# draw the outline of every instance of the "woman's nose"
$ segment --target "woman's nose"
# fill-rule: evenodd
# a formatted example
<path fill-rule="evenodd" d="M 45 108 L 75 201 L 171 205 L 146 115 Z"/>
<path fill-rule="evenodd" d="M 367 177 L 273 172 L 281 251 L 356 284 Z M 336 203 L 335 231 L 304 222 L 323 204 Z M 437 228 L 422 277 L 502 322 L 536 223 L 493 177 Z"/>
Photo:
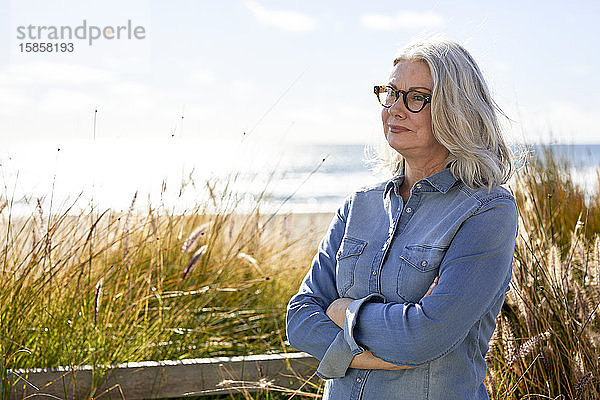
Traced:
<path fill-rule="evenodd" d="M 404 105 L 402 96 L 400 96 L 397 100 L 392 106 L 388 108 L 388 112 L 393 116 L 404 119 L 407 115 L 408 111 L 405 105 Z"/>

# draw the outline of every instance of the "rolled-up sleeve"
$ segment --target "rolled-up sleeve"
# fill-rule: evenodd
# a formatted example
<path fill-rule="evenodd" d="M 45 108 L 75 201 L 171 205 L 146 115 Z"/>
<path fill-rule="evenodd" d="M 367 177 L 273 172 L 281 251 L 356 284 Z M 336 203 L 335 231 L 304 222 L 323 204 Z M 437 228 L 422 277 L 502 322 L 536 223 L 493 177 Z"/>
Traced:
<path fill-rule="evenodd" d="M 359 299 L 350 304 L 346 312 L 345 339 L 352 351 L 358 352 L 364 349 L 371 351 L 375 356 L 394 364 L 413 366 L 428 362 L 445 355 L 464 339 L 474 323 L 489 311 L 495 301 L 503 295 L 510 280 L 517 227 L 518 213 L 513 198 L 499 197 L 481 205 L 460 227 L 453 239 L 440 266 L 438 284 L 430 295 L 415 303 L 376 302 L 371 299 Z"/>
<path fill-rule="evenodd" d="M 327 307 L 339 297 L 336 286 L 335 272 L 336 264 L 336 254 L 340 246 L 344 234 L 350 201 L 348 197 L 343 207 L 338 210 L 331 223 L 327 233 L 320 244 L 309 271 L 302 282 L 299 292 L 291 299 L 288 305 L 286 317 L 286 329 L 289 342 L 296 349 L 307 352 L 321 361 L 317 372 L 319 376 L 326 379 L 344 376 L 353 356 L 349 346 L 344 337 L 344 333 L 326 314 Z"/>

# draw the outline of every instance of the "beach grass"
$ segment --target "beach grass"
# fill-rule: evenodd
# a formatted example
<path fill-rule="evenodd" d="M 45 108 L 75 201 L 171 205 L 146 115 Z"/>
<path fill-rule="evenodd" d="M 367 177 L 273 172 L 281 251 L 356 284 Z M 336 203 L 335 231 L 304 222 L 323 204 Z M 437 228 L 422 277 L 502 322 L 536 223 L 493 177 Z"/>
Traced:
<path fill-rule="evenodd" d="M 271 215 L 260 212 L 260 197 L 250 212 L 239 213 L 237 195 L 206 182 L 207 201 L 177 215 L 163 207 L 148 206 L 143 214 L 138 211 L 136 195 L 129 211 L 95 210 L 74 214 L 72 206 L 49 213 L 38 203 L 33 203 L 31 215 L 13 216 L 11 194 L 5 192 L 0 204 L 0 274 L 0 384 L 3 398 L 8 398 L 8 369 L 87 365 L 94 365 L 94 379 L 99 382 L 106 366 L 125 362 L 273 353 L 293 350 L 285 342 L 284 308 L 306 272 L 331 215 Z M 519 205 L 520 223 L 514 262 L 512 283 L 488 352 L 486 385 L 493 399 L 547 398 L 590 399 L 600 397 L 600 285 L 600 193 L 586 193 L 573 182 L 567 166 L 548 152 L 542 161 L 532 158 L 510 185 Z M 294 393 L 265 391 L 218 398 L 271 399 L 290 398 Z M 302 389 L 320 398 L 323 386 L 310 384 Z"/>
<path fill-rule="evenodd" d="M 21 368 L 94 365 L 94 378 L 97 382 L 104 374 L 103 366 L 146 360 L 164 360 L 271 353 L 284 351 L 285 341 L 284 318 L 286 302 L 296 289 L 296 277 L 302 274 L 312 255 L 306 248 L 315 248 L 324 227 L 320 215 L 281 215 L 273 218 L 260 212 L 260 199 L 248 214 L 236 214 L 239 199 L 225 190 L 219 193 L 214 185 L 206 184 L 210 202 L 178 215 L 150 207 L 141 215 L 135 212 L 135 195 L 129 212 L 101 210 L 72 215 L 72 207 L 47 215 L 38 201 L 31 215 L 20 217 L 13 216 L 10 197 L 6 195 L 2 203 L 0 287 L 0 377 L 4 399 L 8 396 L 7 370 Z M 303 231 L 292 231 L 292 222 Z"/>
<path fill-rule="evenodd" d="M 534 158 L 519 172 L 516 182 L 511 185 L 519 206 L 520 218 L 519 234 L 516 245 L 511 286 L 487 355 L 489 371 L 486 380 L 488 390 L 495 399 L 545 398 L 554 399 L 595 399 L 600 397 L 600 195 L 597 189 L 590 194 L 574 183 L 567 164 L 552 154 L 551 148 L 545 148 L 543 157 Z"/>

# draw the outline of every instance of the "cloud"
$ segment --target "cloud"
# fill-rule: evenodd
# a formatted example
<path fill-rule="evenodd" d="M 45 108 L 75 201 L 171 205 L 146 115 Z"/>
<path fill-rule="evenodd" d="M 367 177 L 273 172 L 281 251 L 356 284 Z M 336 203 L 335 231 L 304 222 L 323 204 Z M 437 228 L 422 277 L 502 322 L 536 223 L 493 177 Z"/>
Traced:
<path fill-rule="evenodd" d="M 211 71 L 205 70 L 196 70 L 190 74 L 189 79 L 190 83 L 198 85 L 207 85 L 215 82 L 215 75 Z"/>
<path fill-rule="evenodd" d="M 244 4 L 253 14 L 260 23 L 287 31 L 298 32 L 307 32 L 316 29 L 316 20 L 312 17 L 295 11 L 273 10 L 268 10 L 257 3 L 253 1 L 248 1 Z"/>
<path fill-rule="evenodd" d="M 136 98 L 146 98 L 152 95 L 152 88 L 148 85 L 144 83 L 129 81 L 119 81 L 114 84 L 109 86 L 108 89 L 111 93 L 118 96 Z"/>
<path fill-rule="evenodd" d="M 437 28 L 443 25 L 444 19 L 441 15 L 431 12 L 424 12 L 402 11 L 394 15 L 376 14 L 372 13 L 363 15 L 361 18 L 361 24 L 368 29 L 389 31 L 400 30 L 415 30 L 427 28 Z"/>
<path fill-rule="evenodd" d="M 245 80 L 235 80 L 231 82 L 231 87 L 234 92 L 236 97 L 243 98 L 247 98 L 256 91 L 257 87 L 253 82 Z"/>
<path fill-rule="evenodd" d="M 1 87 L 0 94 L 0 115 L 11 115 L 14 113 L 31 106 L 31 102 L 29 98 L 19 89 L 8 87 Z"/>
<path fill-rule="evenodd" d="M 109 72 L 95 68 L 72 64 L 45 62 L 34 62 L 36 63 L 16 64 L 10 65 L 5 69 L 0 71 L 0 85 L 38 85 L 42 84 L 53 85 L 71 85 L 94 84 L 105 84 L 114 81 L 114 76 Z"/>
<path fill-rule="evenodd" d="M 74 90 L 56 89 L 54 90 L 50 90 L 42 100 L 40 104 L 40 109 L 41 113 L 54 114 L 58 113 L 62 114 L 71 115 L 74 113 L 78 113 L 92 110 L 97 102 L 95 98 L 80 90 Z"/>

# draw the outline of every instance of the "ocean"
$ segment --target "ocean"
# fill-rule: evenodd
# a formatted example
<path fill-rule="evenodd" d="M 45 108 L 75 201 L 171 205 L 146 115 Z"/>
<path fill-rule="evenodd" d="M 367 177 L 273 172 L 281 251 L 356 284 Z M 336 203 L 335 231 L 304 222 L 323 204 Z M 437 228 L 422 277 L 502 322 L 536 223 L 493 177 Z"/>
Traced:
<path fill-rule="evenodd" d="M 247 212 L 258 205 L 262 212 L 296 213 L 315 212 L 334 212 L 343 202 L 347 195 L 358 188 L 384 180 L 386 176 L 374 174 L 366 164 L 365 145 L 328 145 L 314 144 L 258 143 L 253 141 L 199 140 L 174 138 L 169 140 L 157 139 L 108 139 L 93 141 L 44 141 L 18 144 L 6 147 L 0 156 L 0 169 L 3 181 L 2 197 L 10 201 L 13 215 L 30 215 L 36 211 L 39 203 L 46 212 L 78 214 L 91 208 L 121 210 L 135 209 L 140 212 L 160 208 L 175 213 L 188 213 L 202 210 L 210 212 L 220 210 Z M 598 182 L 597 169 L 600 164 L 600 145 L 551 145 L 553 152 L 566 161 L 575 180 L 589 192 L 595 190 Z M 533 158 L 542 154 L 538 147 L 532 146 L 526 149 Z"/>

